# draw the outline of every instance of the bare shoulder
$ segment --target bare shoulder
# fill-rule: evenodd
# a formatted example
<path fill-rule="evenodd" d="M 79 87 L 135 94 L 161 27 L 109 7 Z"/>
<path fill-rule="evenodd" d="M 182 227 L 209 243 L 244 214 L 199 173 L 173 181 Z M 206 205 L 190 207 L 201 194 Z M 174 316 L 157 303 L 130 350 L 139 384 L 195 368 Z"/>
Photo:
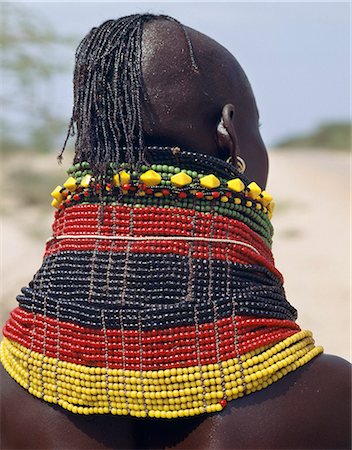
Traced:
<path fill-rule="evenodd" d="M 333 355 L 322 354 L 306 366 L 306 370 L 302 371 L 302 375 L 299 379 L 301 387 L 307 386 L 308 387 L 312 387 L 313 385 L 317 388 L 323 385 L 327 388 L 327 387 L 338 395 L 343 395 L 350 391 L 351 387 L 351 364 L 344 359 Z"/>
<path fill-rule="evenodd" d="M 340 357 L 333 355 L 325 354 L 325 353 L 312 360 L 312 362 L 310 366 L 310 370 L 315 369 L 322 368 L 326 371 L 336 371 L 342 376 L 347 376 L 350 372 L 351 368 L 351 364 L 346 360 Z"/>
<path fill-rule="evenodd" d="M 263 390 L 233 401 L 219 414 L 201 416 L 197 418 L 168 423 L 164 421 L 138 421 L 117 417 L 76 417 L 58 407 L 50 406 L 30 395 L 9 377 L 0 364 L 2 430 L 7 430 L 6 435 L 2 437 L 4 448 L 23 448 L 23 442 L 29 443 L 29 448 L 57 448 L 58 443 L 66 448 L 145 448 L 136 441 L 136 436 L 150 443 L 150 448 L 167 448 L 172 440 L 173 448 L 232 449 L 350 449 L 351 397 L 351 365 L 340 357 L 322 354 L 309 363 Z M 20 432 L 17 423 L 21 423 Z"/>
<path fill-rule="evenodd" d="M 221 415 L 223 420 L 221 436 L 222 442 L 221 448 L 252 448 L 333 449 L 345 449 L 350 448 L 351 424 L 351 365 L 344 359 L 334 356 L 322 354 L 306 365 L 286 376 L 266 389 L 242 398 L 238 401 L 231 402 Z"/>

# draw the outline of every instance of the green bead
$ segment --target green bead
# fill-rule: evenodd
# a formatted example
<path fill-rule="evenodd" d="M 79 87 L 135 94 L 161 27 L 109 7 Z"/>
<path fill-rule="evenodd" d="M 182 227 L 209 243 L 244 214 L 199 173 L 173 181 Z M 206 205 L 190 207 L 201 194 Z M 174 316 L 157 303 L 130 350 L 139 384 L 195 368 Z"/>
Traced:
<path fill-rule="evenodd" d="M 179 167 L 175 167 L 174 170 L 175 174 L 179 173 L 180 171 L 181 173 L 181 169 Z"/>

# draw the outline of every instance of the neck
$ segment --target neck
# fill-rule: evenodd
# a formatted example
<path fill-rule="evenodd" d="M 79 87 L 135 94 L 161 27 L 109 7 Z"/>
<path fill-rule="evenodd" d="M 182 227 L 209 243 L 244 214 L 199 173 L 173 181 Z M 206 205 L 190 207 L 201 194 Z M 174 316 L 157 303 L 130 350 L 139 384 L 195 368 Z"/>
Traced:
<path fill-rule="evenodd" d="M 287 348 L 277 359 L 285 358 L 285 371 L 293 370 L 320 352 L 308 332 L 301 332 L 295 321 L 296 311 L 285 299 L 281 275 L 275 267 L 270 248 L 272 229 L 269 218 L 271 197 L 238 173 L 234 167 L 216 159 L 177 150 L 150 149 L 150 163 L 135 168 L 111 165 L 111 172 L 102 177 L 92 175 L 87 162 L 78 163 L 70 169 L 70 176 L 63 187 L 59 186 L 52 193 L 57 208 L 52 238 L 48 241 L 43 265 L 29 286 L 18 299 L 20 305 L 4 329 L 7 367 L 11 370 L 11 350 L 23 358 L 47 358 L 44 363 L 52 366 L 57 383 L 68 362 L 76 370 L 72 383 L 93 366 L 94 382 L 107 383 L 103 407 L 97 405 L 89 389 L 89 399 L 80 406 L 58 393 L 54 397 L 41 378 L 40 395 L 75 412 L 129 414 L 141 417 L 179 417 L 221 410 L 228 400 L 262 388 L 262 382 L 254 383 L 246 368 L 254 364 L 254 355 L 262 355 L 263 360 Z M 30 390 L 32 377 L 38 376 L 28 365 L 24 382 Z M 121 377 L 121 385 L 115 392 L 108 382 L 116 376 Z M 263 378 L 262 369 L 255 366 L 266 385 L 275 380 L 269 372 Z M 155 396 L 155 390 L 165 392 L 165 401 Z M 161 386 L 151 381 L 160 376 L 166 382 Z M 232 384 L 230 367 L 238 374 Z M 178 400 L 168 402 L 172 392 Z M 137 388 L 130 392 L 131 384 Z M 288 357 L 297 350 L 294 358 Z"/>

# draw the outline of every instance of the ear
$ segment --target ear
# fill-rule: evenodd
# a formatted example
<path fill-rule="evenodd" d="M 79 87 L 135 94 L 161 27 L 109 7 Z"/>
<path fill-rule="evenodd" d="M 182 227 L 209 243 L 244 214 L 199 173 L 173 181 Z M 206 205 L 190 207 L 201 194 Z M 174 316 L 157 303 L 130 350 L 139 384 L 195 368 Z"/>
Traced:
<path fill-rule="evenodd" d="M 221 118 L 216 130 L 217 136 L 217 144 L 220 149 L 221 153 L 226 154 L 225 159 L 230 156 L 232 157 L 232 161 L 236 162 L 236 157 L 239 153 L 237 136 L 235 129 L 235 108 L 233 104 L 226 104 L 223 108 Z"/>

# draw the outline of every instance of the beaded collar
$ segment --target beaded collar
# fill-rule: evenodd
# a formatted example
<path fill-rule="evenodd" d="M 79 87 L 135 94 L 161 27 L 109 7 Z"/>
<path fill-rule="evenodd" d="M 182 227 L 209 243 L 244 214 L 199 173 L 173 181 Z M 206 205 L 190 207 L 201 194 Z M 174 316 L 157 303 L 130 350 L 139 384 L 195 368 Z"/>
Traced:
<path fill-rule="evenodd" d="M 69 169 L 69 178 L 52 192 L 55 215 L 52 237 L 48 240 L 42 265 L 30 283 L 17 298 L 19 305 L 12 313 L 4 328 L 0 359 L 8 373 L 32 395 L 78 414 L 111 414 L 158 418 L 176 418 L 221 411 L 229 401 L 266 387 L 310 360 L 322 351 L 322 347 L 315 347 L 311 332 L 301 330 L 296 323 L 296 311 L 285 298 L 282 276 L 275 267 L 270 248 L 273 230 L 270 221 L 273 208 L 272 197 L 255 183 L 251 183 L 232 166 L 218 159 L 177 149 L 149 147 L 145 163 L 132 167 L 127 164 L 112 165 L 104 178 L 95 178 L 87 162 L 77 163 Z"/>

